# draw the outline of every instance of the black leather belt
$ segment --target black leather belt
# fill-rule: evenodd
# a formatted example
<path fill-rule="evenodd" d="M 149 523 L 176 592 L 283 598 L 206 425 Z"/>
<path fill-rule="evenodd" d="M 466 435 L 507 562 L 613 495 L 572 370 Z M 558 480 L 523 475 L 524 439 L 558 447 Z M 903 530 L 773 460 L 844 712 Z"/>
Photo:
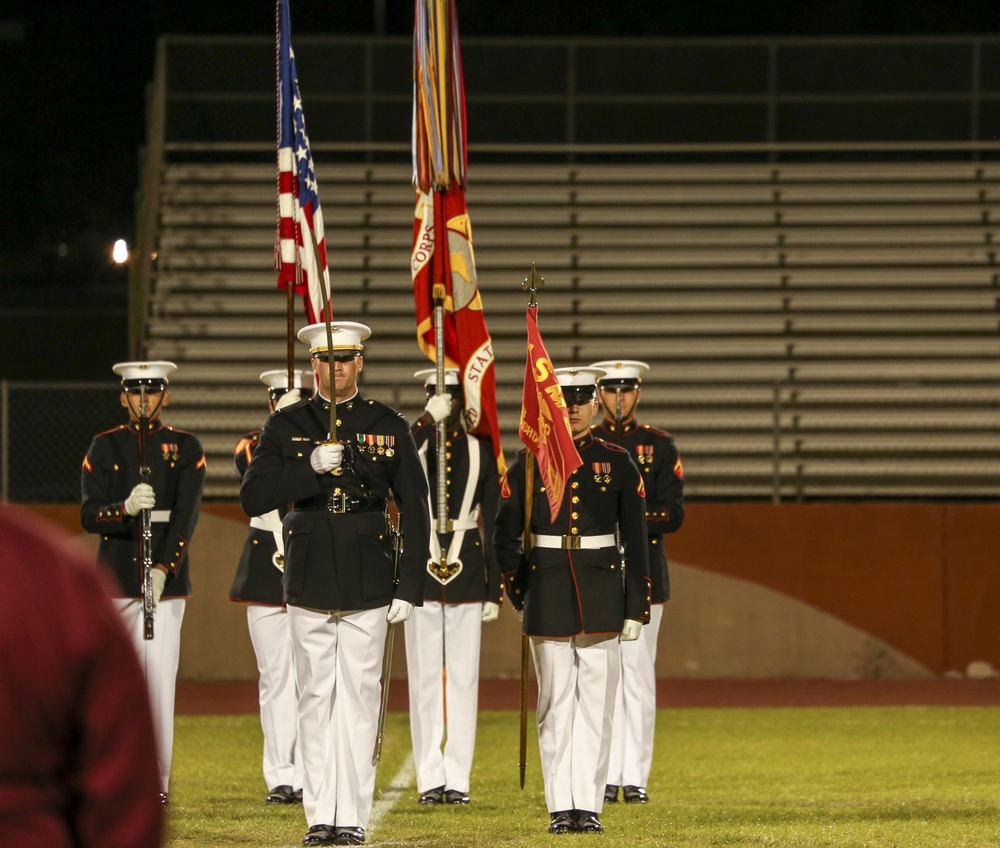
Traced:
<path fill-rule="evenodd" d="M 340 493 L 327 496 L 319 496 L 297 502 L 294 509 L 300 511 L 309 511 L 328 512 L 332 514 L 343 514 L 369 512 L 383 512 L 386 505 L 386 498 L 358 496 Z"/>

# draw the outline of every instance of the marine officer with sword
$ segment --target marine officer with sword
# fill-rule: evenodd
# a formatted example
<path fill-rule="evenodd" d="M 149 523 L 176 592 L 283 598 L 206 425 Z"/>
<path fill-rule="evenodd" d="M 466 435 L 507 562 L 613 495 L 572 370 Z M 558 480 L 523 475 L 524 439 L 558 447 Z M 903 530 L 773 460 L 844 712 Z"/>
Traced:
<path fill-rule="evenodd" d="M 373 802 L 383 654 L 387 647 L 387 628 L 404 620 L 422 600 L 429 527 L 426 481 L 407 422 L 396 410 L 360 394 L 358 380 L 364 366 L 363 343 L 372 333 L 367 326 L 353 322 L 331 321 L 306 326 L 297 335 L 309 348 L 318 389 L 313 398 L 277 411 L 265 424 L 241 486 L 241 504 L 250 517 L 292 505 L 282 523 L 285 554 L 284 595 L 292 638 L 299 695 L 298 728 L 303 760 L 303 804 L 309 829 L 303 845 L 362 845 Z M 405 545 L 395 569 L 392 543 L 385 523 L 389 497 L 397 504 Z"/>

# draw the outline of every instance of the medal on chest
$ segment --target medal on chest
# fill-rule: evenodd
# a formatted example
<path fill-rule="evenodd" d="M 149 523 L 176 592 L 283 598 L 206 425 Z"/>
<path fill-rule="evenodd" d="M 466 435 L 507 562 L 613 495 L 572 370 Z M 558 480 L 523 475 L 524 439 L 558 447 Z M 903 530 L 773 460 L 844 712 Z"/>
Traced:
<path fill-rule="evenodd" d="M 357 434 L 356 441 L 357 447 L 359 452 L 371 455 L 380 455 L 388 457 L 394 456 L 394 448 L 395 436 L 387 434 Z"/>
<path fill-rule="evenodd" d="M 594 480 L 598 483 L 604 483 L 606 484 L 611 482 L 611 463 L 594 462 L 592 465 L 592 469 L 594 473 Z"/>

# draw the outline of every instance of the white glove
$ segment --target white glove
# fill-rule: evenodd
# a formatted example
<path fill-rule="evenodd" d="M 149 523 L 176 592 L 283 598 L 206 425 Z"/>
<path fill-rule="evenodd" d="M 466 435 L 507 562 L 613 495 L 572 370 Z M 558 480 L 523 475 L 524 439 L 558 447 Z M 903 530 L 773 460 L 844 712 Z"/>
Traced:
<path fill-rule="evenodd" d="M 147 483 L 139 483 L 133 489 L 124 503 L 124 509 L 126 513 L 131 516 L 136 516 L 142 509 L 152 509 L 155 505 L 155 493 L 151 485 Z"/>
<path fill-rule="evenodd" d="M 621 641 L 625 642 L 637 640 L 641 634 L 642 626 L 642 622 L 630 619 L 625 619 L 623 628 L 621 632 Z"/>
<path fill-rule="evenodd" d="M 401 622 L 406 621 L 412 612 L 413 604 L 401 599 L 393 599 L 389 608 L 386 619 L 390 625 Z"/>
<path fill-rule="evenodd" d="M 315 448 L 310 457 L 310 463 L 315 472 L 318 474 L 328 473 L 341 465 L 344 449 L 342 444 L 321 444 Z"/>
<path fill-rule="evenodd" d="M 523 621 L 524 612 L 523 609 L 517 609 L 512 606 L 512 611 L 514 615 L 518 621 Z"/>
<path fill-rule="evenodd" d="M 486 601 L 488 602 L 484 602 L 481 619 L 483 623 L 488 623 L 497 620 L 500 608 L 498 604 Z"/>
<path fill-rule="evenodd" d="M 150 571 L 153 596 L 153 611 L 155 612 L 163 592 L 167 575 L 163 570 L 154 567 Z"/>
<path fill-rule="evenodd" d="M 449 395 L 434 395 L 429 398 L 425 407 L 425 412 L 431 415 L 435 423 L 443 421 L 448 417 L 451 411 L 451 399 Z"/>
<path fill-rule="evenodd" d="M 283 409 L 297 402 L 301 399 L 301 394 L 299 388 L 292 388 L 280 397 L 275 407 L 275 411 Z"/>

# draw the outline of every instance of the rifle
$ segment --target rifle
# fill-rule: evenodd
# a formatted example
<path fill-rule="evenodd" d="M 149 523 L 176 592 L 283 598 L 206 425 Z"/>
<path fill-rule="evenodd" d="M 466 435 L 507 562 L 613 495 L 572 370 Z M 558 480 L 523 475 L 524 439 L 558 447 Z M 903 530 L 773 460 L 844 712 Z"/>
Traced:
<path fill-rule="evenodd" d="M 622 417 L 621 392 L 621 385 L 615 388 L 616 399 L 615 406 L 615 431 L 617 444 L 621 447 L 623 440 L 622 428 L 623 424 Z"/>
<path fill-rule="evenodd" d="M 372 757 L 372 766 L 376 766 L 380 763 L 388 705 L 388 698 L 391 673 L 395 623 L 387 625 L 384 647 L 381 680 L 381 699 L 377 727 L 376 739 Z M 393 546 L 394 576 L 393 585 L 398 584 L 398 569 L 403 540 L 401 533 L 391 519 L 387 509 L 385 515 L 388 534 Z"/>
<path fill-rule="evenodd" d="M 616 442 L 618 446 L 622 446 L 623 442 L 623 419 L 621 397 L 622 389 L 620 385 L 615 388 L 616 401 L 615 399 L 615 430 Z M 626 562 L 625 555 L 620 526 L 616 524 L 615 533 L 615 541 L 620 563 L 620 571 L 624 585 Z"/>
<path fill-rule="evenodd" d="M 152 544 L 151 515 L 149 509 L 141 509 L 140 514 L 141 528 L 139 542 L 142 577 L 143 639 L 151 641 L 154 637 L 154 598 L 152 582 Z M 151 472 L 148 453 L 148 437 L 149 421 L 145 386 L 140 386 L 140 406 L 138 428 L 139 471 L 140 482 L 150 484 Z"/>

